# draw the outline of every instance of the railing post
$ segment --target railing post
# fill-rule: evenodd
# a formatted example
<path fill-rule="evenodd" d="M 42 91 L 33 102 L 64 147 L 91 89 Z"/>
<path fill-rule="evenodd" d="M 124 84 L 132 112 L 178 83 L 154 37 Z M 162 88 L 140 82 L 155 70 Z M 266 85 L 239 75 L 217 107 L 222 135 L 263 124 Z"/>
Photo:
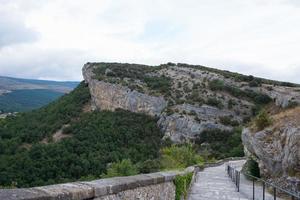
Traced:
<path fill-rule="evenodd" d="M 240 172 L 238 172 L 238 182 L 237 187 L 239 193 L 240 187 Z"/>
<path fill-rule="evenodd" d="M 265 182 L 263 182 L 263 200 L 265 200 Z"/>
<path fill-rule="evenodd" d="M 252 178 L 253 182 L 253 200 L 255 200 L 255 180 L 256 179 Z"/>
<path fill-rule="evenodd" d="M 276 187 L 273 187 L 274 200 L 276 200 Z"/>

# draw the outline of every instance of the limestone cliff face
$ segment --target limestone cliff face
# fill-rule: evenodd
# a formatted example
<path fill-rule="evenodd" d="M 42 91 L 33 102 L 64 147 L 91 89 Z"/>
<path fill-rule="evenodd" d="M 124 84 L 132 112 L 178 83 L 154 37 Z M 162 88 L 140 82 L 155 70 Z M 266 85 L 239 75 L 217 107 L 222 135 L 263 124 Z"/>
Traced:
<path fill-rule="evenodd" d="M 179 112 L 183 112 L 188 113 L 193 112 L 194 117 L 187 115 L 176 113 L 169 116 L 163 115 L 159 118 L 158 124 L 164 132 L 166 137 L 170 137 L 173 142 L 179 143 L 184 141 L 188 141 L 193 139 L 200 135 L 204 130 L 213 129 L 230 130 L 233 128 L 222 124 L 217 122 L 218 118 L 224 116 L 233 116 L 233 113 L 229 111 L 221 110 L 217 108 L 211 106 L 203 105 L 199 107 L 187 104 L 186 104 L 176 106 L 176 108 Z M 238 121 L 242 119 L 237 118 Z"/>
<path fill-rule="evenodd" d="M 173 142 L 180 143 L 194 139 L 201 134 L 202 131 L 209 129 L 231 130 L 233 128 L 229 125 L 223 125 L 220 121 L 220 117 L 227 117 L 240 123 L 242 122 L 242 116 L 237 115 L 234 110 L 222 109 L 212 106 L 204 105 L 194 105 L 182 102 L 174 105 L 168 106 L 168 100 L 170 103 L 170 97 L 167 101 L 163 95 L 158 95 L 154 96 L 149 93 L 149 88 L 142 92 L 132 89 L 119 83 L 110 83 L 109 79 L 105 81 L 97 79 L 96 76 L 95 71 L 99 66 L 94 63 L 86 63 L 83 68 L 83 75 L 86 83 L 88 83 L 91 95 L 91 104 L 93 110 L 97 109 L 102 110 L 114 110 L 119 108 L 135 112 L 143 113 L 159 117 L 158 125 L 164 133 L 165 137 L 169 137 Z M 183 68 L 181 70 L 175 69 L 162 69 L 155 72 L 151 72 L 146 76 L 153 77 L 160 76 L 164 74 L 174 80 L 171 90 L 176 90 L 176 83 L 182 80 L 189 83 L 189 74 L 193 71 Z M 203 74 L 196 71 L 192 76 L 199 77 L 196 80 L 200 81 L 205 78 Z M 219 76 L 215 74 L 208 74 L 208 78 L 212 79 Z M 112 73 L 111 69 L 105 69 L 103 73 L 107 77 L 106 73 Z M 118 81 L 128 81 L 128 78 L 124 79 L 113 77 Z M 138 80 L 139 81 L 134 80 L 139 84 L 143 86 L 142 81 Z M 172 114 L 167 113 L 166 109 L 172 110 Z M 252 104 L 240 101 L 248 106 Z M 188 98 L 187 93 L 184 98 Z M 185 87 L 193 87 L 188 85 Z M 238 106 L 236 109 L 239 110 Z"/>
<path fill-rule="evenodd" d="M 83 68 L 83 76 L 90 89 L 92 109 L 107 110 L 114 110 L 118 108 L 159 117 L 158 125 L 165 134 L 165 137 L 170 137 L 172 141 L 178 143 L 192 140 L 201 135 L 204 130 L 211 129 L 231 130 L 236 126 L 248 121 L 253 115 L 257 102 L 256 96 L 266 95 L 280 106 L 284 107 L 288 106 L 291 101 L 300 102 L 300 89 L 296 87 L 284 87 L 265 84 L 253 87 L 247 82 L 235 79 L 236 74 L 231 75 L 226 72 L 213 70 L 197 66 L 192 66 L 184 64 L 168 64 L 156 66 L 149 66 L 133 64 L 109 63 L 86 63 Z"/>
<path fill-rule="evenodd" d="M 93 72 L 93 65 L 86 64 L 83 69 L 83 75 L 85 80 L 89 85 L 92 101 L 92 105 L 93 109 L 108 110 L 114 110 L 119 108 L 133 112 L 141 113 L 145 113 L 154 116 L 159 116 L 164 108 L 166 107 L 167 103 L 163 97 L 156 97 L 141 93 L 123 86 L 115 84 L 108 83 L 103 81 L 99 81 L 93 78 L 94 73 Z"/>
<path fill-rule="evenodd" d="M 300 191 L 300 107 L 283 112 L 273 116 L 273 125 L 259 132 L 254 132 L 247 128 L 242 132 L 242 139 L 247 155 L 253 157 L 258 161 L 262 176 L 271 180 L 276 183 L 293 190 Z"/>

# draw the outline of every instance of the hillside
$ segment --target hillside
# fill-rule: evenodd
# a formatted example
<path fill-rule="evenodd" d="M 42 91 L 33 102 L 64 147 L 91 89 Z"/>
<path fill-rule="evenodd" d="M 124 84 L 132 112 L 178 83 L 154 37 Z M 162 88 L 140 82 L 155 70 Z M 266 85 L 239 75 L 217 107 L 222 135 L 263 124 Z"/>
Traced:
<path fill-rule="evenodd" d="M 0 76 L 0 111 L 4 113 L 13 112 L 17 112 L 28 111 L 34 109 L 39 108 L 47 104 L 61 96 L 66 93 L 68 93 L 78 85 L 78 82 L 63 82 L 40 80 L 25 79 L 6 77 Z"/>
<path fill-rule="evenodd" d="M 158 66 L 150 66 L 134 64 L 106 63 L 87 63 L 83 68 L 84 81 L 75 90 L 44 107 L 33 111 L 6 118 L 0 121 L 0 185 L 7 187 L 24 187 L 104 177 L 109 171 L 109 166 L 116 166 L 119 161 L 128 160 L 136 166 L 139 172 L 155 171 L 171 163 L 175 167 L 176 161 L 172 160 L 172 156 L 185 160 L 190 165 L 195 164 L 189 156 L 192 148 L 206 160 L 217 159 L 227 157 L 244 155 L 241 137 L 242 128 L 263 108 L 273 106 L 279 109 L 296 106 L 300 103 L 299 86 L 291 83 L 284 83 L 198 66 L 170 63 Z M 173 143 L 179 145 L 163 149 Z M 185 147 L 185 142 L 194 144 Z M 178 167 L 186 167 L 180 163 Z M 176 148 L 183 146 L 181 150 Z"/>
<path fill-rule="evenodd" d="M 265 126 L 259 129 L 257 127 L 257 122 L 252 124 L 249 128 L 244 129 L 242 136 L 244 146 L 248 157 L 259 163 L 260 172 L 260 176 L 289 190 L 297 192 L 300 191 L 300 184 L 296 184 L 300 182 L 300 111 L 300 107 L 280 111 L 270 116 L 269 123 L 265 123 Z M 266 122 L 265 118 L 259 117 L 259 121 Z"/>
<path fill-rule="evenodd" d="M 92 99 L 92 107 L 95 109 L 107 109 L 112 110 L 120 108 L 134 112 L 146 113 L 153 116 L 159 116 L 158 124 L 165 134 L 166 137 L 170 137 L 172 141 L 179 143 L 196 139 L 202 131 L 214 129 L 225 131 L 232 131 L 234 127 L 247 123 L 264 106 L 274 101 L 277 106 L 286 107 L 300 103 L 300 90 L 298 85 L 290 83 L 284 83 L 223 71 L 211 69 L 206 67 L 183 64 L 175 64 L 171 63 L 158 66 L 150 66 L 131 64 L 107 63 L 87 63 L 83 69 L 83 74 L 86 81 L 89 85 Z"/>

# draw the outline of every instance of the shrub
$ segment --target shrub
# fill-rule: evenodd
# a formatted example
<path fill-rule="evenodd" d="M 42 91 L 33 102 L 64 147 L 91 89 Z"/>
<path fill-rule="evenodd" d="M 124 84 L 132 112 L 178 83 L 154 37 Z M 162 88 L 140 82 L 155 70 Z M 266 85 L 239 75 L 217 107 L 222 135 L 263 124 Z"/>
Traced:
<path fill-rule="evenodd" d="M 231 98 L 228 102 L 228 109 L 232 109 L 235 104 L 236 104 L 234 100 L 232 99 Z"/>
<path fill-rule="evenodd" d="M 258 164 L 255 160 L 251 159 L 247 160 L 247 161 L 243 170 L 247 171 L 245 172 L 255 177 L 261 178 L 260 177 L 260 170 Z"/>
<path fill-rule="evenodd" d="M 187 144 L 182 146 L 173 145 L 169 147 L 166 147 L 161 150 L 161 164 L 162 168 L 167 169 L 180 169 L 185 168 L 189 166 L 197 164 L 201 164 L 203 162 L 203 158 L 199 155 L 196 152 L 193 148 L 191 144 Z"/>
<path fill-rule="evenodd" d="M 108 177 L 125 176 L 129 176 L 138 174 L 138 172 L 137 167 L 133 164 L 132 163 L 130 159 L 125 159 L 119 162 L 112 163 L 107 169 L 107 171 L 105 175 L 102 176 L 104 177 Z"/>
<path fill-rule="evenodd" d="M 160 167 L 160 161 L 158 159 L 150 160 L 151 159 L 147 160 L 141 163 L 138 163 L 137 168 L 138 166 L 138 171 L 141 173 L 151 173 L 159 171 Z"/>
<path fill-rule="evenodd" d="M 191 172 L 185 175 L 181 175 L 176 176 L 174 182 L 176 190 L 175 193 L 175 200 L 181 200 L 183 196 L 184 199 L 188 198 L 187 197 L 188 188 L 189 188 L 193 175 L 193 173 Z"/>
<path fill-rule="evenodd" d="M 255 121 L 255 125 L 258 131 L 262 130 L 268 126 L 272 124 L 272 121 L 268 114 L 265 110 L 262 110 L 258 115 L 255 120 L 254 123 Z"/>
<path fill-rule="evenodd" d="M 300 105 L 299 104 L 299 103 L 294 101 L 289 101 L 287 108 L 294 108 Z"/>
<path fill-rule="evenodd" d="M 220 121 L 223 125 L 238 126 L 239 124 L 240 123 L 236 120 L 232 120 L 232 117 L 228 116 L 222 116 L 218 119 L 220 119 Z"/>
<path fill-rule="evenodd" d="M 255 80 L 253 80 L 249 82 L 249 86 L 252 87 L 257 87 L 261 85 Z"/>
<path fill-rule="evenodd" d="M 218 80 L 220 79 L 216 79 L 210 82 L 209 83 L 209 88 L 214 91 L 219 90 L 223 90 L 224 88 L 224 81 Z"/>
<path fill-rule="evenodd" d="M 220 109 L 222 109 L 224 106 L 221 101 L 215 98 L 208 98 L 207 102 L 205 102 L 209 105 L 214 106 Z"/>
<path fill-rule="evenodd" d="M 144 80 L 149 88 L 153 90 L 155 90 L 159 92 L 164 94 L 169 92 L 170 91 L 171 83 L 171 79 L 167 77 L 163 76 L 159 77 L 145 77 Z"/>

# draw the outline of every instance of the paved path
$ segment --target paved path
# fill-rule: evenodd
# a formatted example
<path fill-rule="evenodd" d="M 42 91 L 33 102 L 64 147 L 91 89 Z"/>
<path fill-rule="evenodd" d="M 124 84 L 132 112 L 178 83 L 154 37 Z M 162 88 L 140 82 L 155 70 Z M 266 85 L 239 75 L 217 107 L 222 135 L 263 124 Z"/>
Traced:
<path fill-rule="evenodd" d="M 245 196 L 250 198 L 248 199 L 253 199 L 253 185 L 252 181 L 248 179 L 242 174 L 241 173 L 240 182 L 240 193 L 241 193 Z M 255 184 L 255 200 L 261 200 L 263 195 L 263 189 L 261 184 L 257 182 Z M 241 170 L 244 163 L 240 161 L 230 161 L 229 164 L 233 167 L 239 171 Z M 265 200 L 274 200 L 274 196 L 272 194 L 268 193 L 268 190 L 266 190 L 265 193 Z M 283 200 L 283 199 L 277 196 L 276 200 Z M 271 189 L 270 191 L 272 191 Z"/>
<path fill-rule="evenodd" d="M 196 180 L 191 189 L 188 200 L 249 200 L 242 194 L 237 192 L 236 188 L 234 184 L 227 175 L 225 168 L 225 164 L 215 167 L 206 168 L 202 171 L 198 172 L 197 177 L 196 175 Z M 237 162 L 245 162 L 243 161 L 234 161 Z"/>

